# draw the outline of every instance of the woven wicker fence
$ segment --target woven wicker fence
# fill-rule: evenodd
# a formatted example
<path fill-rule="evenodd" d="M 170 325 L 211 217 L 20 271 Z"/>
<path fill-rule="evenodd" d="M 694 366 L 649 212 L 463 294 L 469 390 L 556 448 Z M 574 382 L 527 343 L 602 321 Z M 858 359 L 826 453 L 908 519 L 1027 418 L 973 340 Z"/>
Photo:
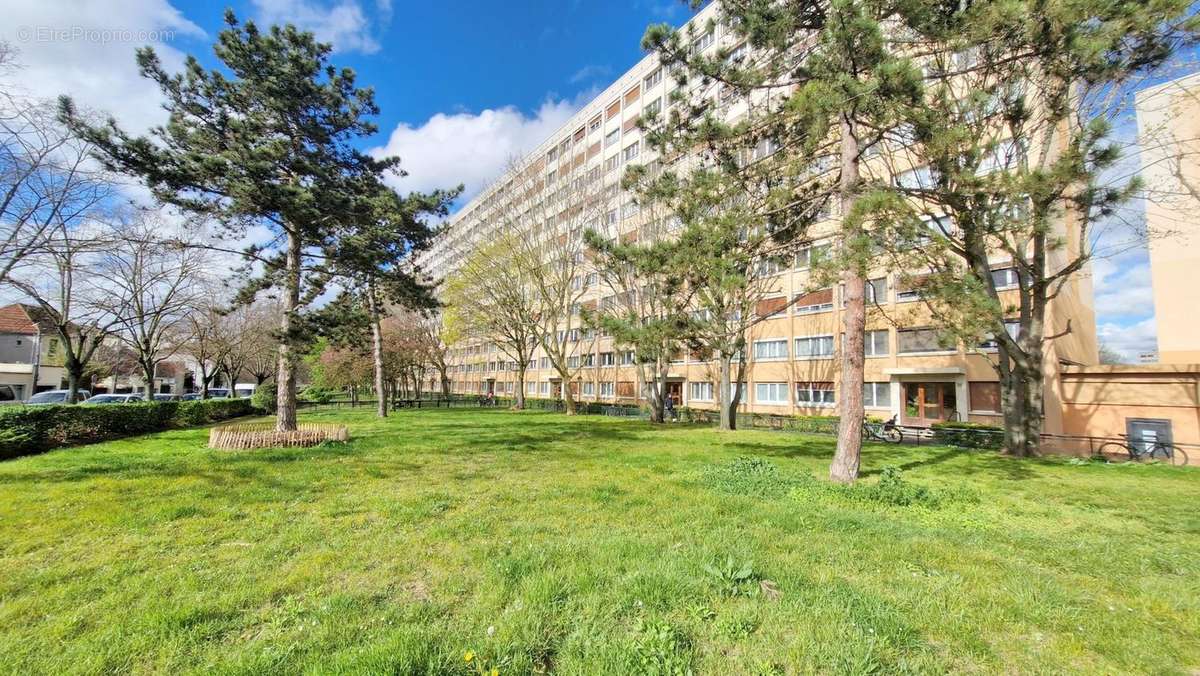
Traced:
<path fill-rule="evenodd" d="M 298 425 L 297 431 L 280 432 L 275 430 L 273 424 L 244 424 L 215 427 L 210 430 L 208 447 L 212 448 L 233 450 L 284 447 L 310 447 L 329 441 L 345 441 L 349 440 L 348 429 L 345 425 L 307 423 Z"/>

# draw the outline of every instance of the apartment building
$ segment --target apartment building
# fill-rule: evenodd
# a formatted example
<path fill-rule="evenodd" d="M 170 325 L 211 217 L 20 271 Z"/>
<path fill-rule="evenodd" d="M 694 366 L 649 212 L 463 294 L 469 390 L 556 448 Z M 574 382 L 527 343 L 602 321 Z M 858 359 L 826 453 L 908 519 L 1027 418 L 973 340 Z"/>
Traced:
<path fill-rule="evenodd" d="M 1195 290 L 1200 287 L 1200 135 L 1200 72 L 1137 92 L 1136 100 L 1139 134 L 1142 140 L 1142 176 L 1150 192 L 1145 207 L 1158 344 L 1157 361 L 1164 364 L 1200 364 L 1200 317 L 1196 312 Z"/>
<path fill-rule="evenodd" d="M 422 258 L 422 266 L 442 276 L 452 273 L 471 249 L 489 241 L 498 226 L 490 216 L 496 208 L 523 203 L 541 205 L 548 199 L 565 199 L 562 233 L 577 237 L 582 224 L 627 242 L 669 235 L 677 226 L 670 216 L 640 206 L 620 186 L 620 174 L 630 162 L 653 165 L 657 161 L 636 124 L 643 112 L 670 106 L 669 94 L 678 83 L 652 54 L 625 73 L 531 153 L 528 159 L 453 215 L 447 231 Z M 865 401 L 870 415 L 897 416 L 903 424 L 921 426 L 948 419 L 995 423 L 1000 417 L 1000 393 L 991 344 L 944 346 L 920 297 L 920 282 L 881 272 L 870 280 L 868 294 L 875 304 L 868 317 Z M 834 415 L 839 395 L 842 296 L 840 288 L 815 288 L 809 264 L 823 245 L 820 235 L 837 229 L 835 212 L 815 228 L 812 243 L 786 259 L 768 261 L 772 292 L 755 309 L 761 318 L 748 335 L 747 372 L 741 399 L 744 411 L 773 414 Z M 576 349 L 569 363 L 580 366 L 580 378 L 566 385 L 579 401 L 636 403 L 645 384 L 639 383 L 632 353 L 609 338 L 570 324 L 563 330 Z M 1047 346 L 1047 383 L 1052 383 L 1061 365 L 1096 363 L 1096 348 L 1089 282 L 1085 274 L 1066 288 L 1049 310 L 1048 333 L 1062 332 L 1072 319 L 1070 335 Z M 493 344 L 471 343 L 453 346 L 450 378 L 454 393 L 514 394 L 515 365 Z M 686 407 L 716 408 L 717 363 L 683 352 L 671 369 L 667 391 Z M 534 397 L 560 397 L 564 386 L 541 349 L 536 351 L 527 374 L 526 395 Z M 603 198 L 596 214 L 580 213 L 571 224 L 570 186 L 586 186 L 598 180 Z M 698 33 L 692 48 L 702 51 L 735 46 L 736 36 L 717 22 L 713 29 Z M 581 303 L 594 307 L 610 301 L 615 291 L 605 286 L 598 275 L 584 273 L 577 282 L 586 290 Z M 744 104 L 715 84 L 705 92 L 731 120 L 744 113 Z M 1046 386 L 1047 431 L 1062 429 L 1058 388 Z M 1000 286 L 1015 286 L 1015 272 L 998 257 L 993 272 Z M 702 28 L 718 16 L 715 2 L 699 12 L 690 23 Z M 922 168 L 914 166 L 911 175 L 919 178 Z M 773 152 L 768 146 L 753 152 Z"/>

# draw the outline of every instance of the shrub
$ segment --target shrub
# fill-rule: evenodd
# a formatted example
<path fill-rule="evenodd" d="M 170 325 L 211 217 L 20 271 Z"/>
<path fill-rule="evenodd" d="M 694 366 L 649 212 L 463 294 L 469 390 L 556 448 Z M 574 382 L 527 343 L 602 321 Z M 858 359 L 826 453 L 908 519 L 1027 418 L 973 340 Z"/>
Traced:
<path fill-rule="evenodd" d="M 796 484 L 796 480 L 781 474 L 773 464 L 763 458 L 739 457 L 727 465 L 711 467 L 704 473 L 704 481 L 712 488 L 729 494 L 746 495 L 765 498 L 782 497 Z"/>
<path fill-rule="evenodd" d="M 935 422 L 931 427 L 935 441 L 943 444 L 960 447 L 999 450 L 1003 444 L 1003 430 L 996 426 L 970 422 Z"/>
<path fill-rule="evenodd" d="M 301 400 L 323 404 L 331 402 L 340 392 L 336 390 L 333 390 L 316 386 L 309 386 L 298 395 Z"/>
<path fill-rule="evenodd" d="M 212 399 L 201 401 L 179 402 L 150 402 L 125 404 L 83 405 L 11 406 L 0 411 L 0 459 L 40 452 L 65 445 L 88 444 L 127 436 L 210 423 L 252 413 L 250 402 L 245 399 Z"/>
<path fill-rule="evenodd" d="M 257 386 L 251 397 L 251 402 L 254 407 L 267 414 L 274 414 L 277 406 L 277 389 L 275 383 L 270 383 Z"/>

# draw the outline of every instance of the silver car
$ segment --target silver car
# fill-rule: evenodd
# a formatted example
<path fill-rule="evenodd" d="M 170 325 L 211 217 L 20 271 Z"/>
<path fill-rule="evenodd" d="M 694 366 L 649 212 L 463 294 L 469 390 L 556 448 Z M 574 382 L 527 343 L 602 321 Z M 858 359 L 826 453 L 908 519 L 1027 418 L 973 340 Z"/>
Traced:
<path fill-rule="evenodd" d="M 144 398 L 139 394 L 101 394 L 89 398 L 81 403 L 88 404 L 116 404 L 142 402 Z"/>

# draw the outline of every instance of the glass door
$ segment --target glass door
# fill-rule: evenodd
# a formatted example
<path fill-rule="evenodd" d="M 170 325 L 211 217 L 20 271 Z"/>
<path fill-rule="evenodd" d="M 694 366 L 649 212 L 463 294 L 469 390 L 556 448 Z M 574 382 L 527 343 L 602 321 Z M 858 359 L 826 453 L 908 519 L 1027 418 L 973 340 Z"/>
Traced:
<path fill-rule="evenodd" d="M 904 383 L 904 404 L 902 420 L 903 424 L 915 426 L 928 426 L 933 423 L 951 419 L 956 411 L 956 393 L 954 383 Z"/>

